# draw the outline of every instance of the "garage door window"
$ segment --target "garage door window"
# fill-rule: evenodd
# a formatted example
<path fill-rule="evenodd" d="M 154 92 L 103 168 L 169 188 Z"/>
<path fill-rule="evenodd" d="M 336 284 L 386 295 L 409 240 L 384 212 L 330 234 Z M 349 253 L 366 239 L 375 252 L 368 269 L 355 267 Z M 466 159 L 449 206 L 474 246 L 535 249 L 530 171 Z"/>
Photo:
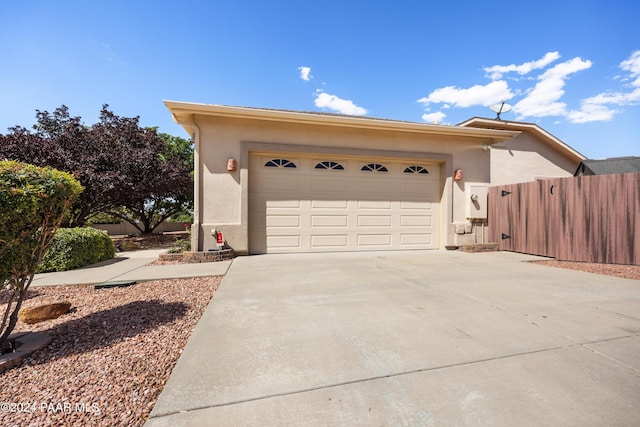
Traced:
<path fill-rule="evenodd" d="M 415 165 L 414 166 L 410 166 L 404 169 L 404 173 L 410 173 L 427 174 L 429 173 L 427 169 L 421 166 Z"/>
<path fill-rule="evenodd" d="M 315 165 L 315 169 L 324 170 L 344 170 L 344 166 L 341 164 L 337 162 L 333 161 L 322 161 L 324 162 L 320 162 Z"/>
<path fill-rule="evenodd" d="M 265 167 L 284 168 L 297 168 L 296 164 L 289 160 L 285 159 L 274 159 L 267 161 L 264 165 Z"/>
<path fill-rule="evenodd" d="M 388 169 L 384 166 L 380 164 L 379 164 L 372 163 L 364 165 L 361 169 L 361 171 L 370 172 L 388 172 Z"/>

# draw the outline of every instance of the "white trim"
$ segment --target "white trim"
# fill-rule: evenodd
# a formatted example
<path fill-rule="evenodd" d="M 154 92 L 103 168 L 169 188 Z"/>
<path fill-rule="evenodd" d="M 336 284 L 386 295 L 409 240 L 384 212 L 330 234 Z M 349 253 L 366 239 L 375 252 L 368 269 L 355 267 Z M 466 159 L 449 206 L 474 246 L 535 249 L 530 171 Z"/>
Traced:
<path fill-rule="evenodd" d="M 398 121 L 357 116 L 348 116 L 307 112 L 240 107 L 210 104 L 192 103 L 166 100 L 163 102 L 175 117 L 180 117 L 186 115 L 199 115 L 225 117 L 241 119 L 264 120 L 275 122 L 289 122 L 359 128 L 405 132 L 482 138 L 486 139 L 485 143 L 492 144 L 508 140 L 520 134 L 520 131 L 487 129 L 453 126 L 434 125 L 423 123 Z"/>

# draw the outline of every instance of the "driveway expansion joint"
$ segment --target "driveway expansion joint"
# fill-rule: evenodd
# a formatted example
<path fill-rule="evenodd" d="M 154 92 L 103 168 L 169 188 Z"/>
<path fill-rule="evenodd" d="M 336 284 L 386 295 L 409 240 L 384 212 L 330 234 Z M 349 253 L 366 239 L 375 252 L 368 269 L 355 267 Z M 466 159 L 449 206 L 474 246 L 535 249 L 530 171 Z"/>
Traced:
<path fill-rule="evenodd" d="M 590 345 L 599 343 L 608 342 L 635 337 L 639 337 L 640 334 L 634 334 L 628 336 L 620 337 L 605 339 L 597 341 L 581 344 L 581 346 L 599 356 L 612 361 L 633 371 L 640 374 L 640 370 L 617 359 L 611 356 L 606 354 L 599 351 L 594 348 L 590 347 Z"/>
<path fill-rule="evenodd" d="M 157 414 L 149 418 L 157 418 L 208 409 L 235 405 L 274 398 L 288 396 L 340 387 L 350 385 L 415 374 L 435 371 L 472 365 L 499 360 L 512 358 L 547 352 L 573 348 L 582 347 L 600 356 L 615 362 L 640 374 L 640 370 L 626 364 L 612 357 L 602 353 L 590 347 L 588 345 L 640 336 L 640 333 L 626 336 L 613 338 L 608 338 L 587 343 L 580 343 L 570 340 L 571 344 L 524 352 L 473 361 L 459 363 L 429 368 L 423 368 L 360 379 L 313 387 L 280 393 L 276 393 L 244 399 L 203 406 L 198 406 L 182 410 Z"/>
<path fill-rule="evenodd" d="M 553 347 L 525 352 L 472 361 L 440 366 L 429 368 L 424 368 L 388 374 L 324 385 L 280 393 L 276 393 L 244 399 L 203 406 L 198 406 L 186 409 L 156 414 L 149 418 L 160 418 L 168 416 L 213 408 L 224 407 L 274 398 L 294 395 L 340 387 L 350 385 L 416 374 L 478 364 L 499 360 L 565 349 L 581 346 L 578 344 L 569 344 L 571 345 Z"/>

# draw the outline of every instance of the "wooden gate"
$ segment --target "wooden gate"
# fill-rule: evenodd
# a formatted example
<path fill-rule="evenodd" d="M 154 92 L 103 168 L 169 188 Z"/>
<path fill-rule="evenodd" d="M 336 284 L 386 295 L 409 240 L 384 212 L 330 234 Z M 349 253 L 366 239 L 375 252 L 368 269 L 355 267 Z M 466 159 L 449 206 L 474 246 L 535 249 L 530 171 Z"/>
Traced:
<path fill-rule="evenodd" d="M 640 173 L 627 174 L 584 176 L 547 180 L 527 183 L 498 186 L 489 188 L 489 233 L 491 241 L 498 242 L 501 250 L 511 251 L 553 257 L 558 260 L 640 265 L 640 234 L 637 229 L 640 225 Z"/>

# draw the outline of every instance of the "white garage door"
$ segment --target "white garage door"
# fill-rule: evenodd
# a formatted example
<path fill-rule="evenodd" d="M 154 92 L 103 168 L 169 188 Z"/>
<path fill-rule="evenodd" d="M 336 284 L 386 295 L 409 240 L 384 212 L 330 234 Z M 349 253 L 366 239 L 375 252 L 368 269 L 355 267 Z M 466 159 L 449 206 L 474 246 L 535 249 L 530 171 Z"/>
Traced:
<path fill-rule="evenodd" d="M 438 226 L 439 204 L 439 164 L 325 157 L 308 158 L 282 154 L 277 155 L 251 155 L 249 174 L 250 253 L 268 253 L 419 249 L 433 249 L 439 246 Z"/>

